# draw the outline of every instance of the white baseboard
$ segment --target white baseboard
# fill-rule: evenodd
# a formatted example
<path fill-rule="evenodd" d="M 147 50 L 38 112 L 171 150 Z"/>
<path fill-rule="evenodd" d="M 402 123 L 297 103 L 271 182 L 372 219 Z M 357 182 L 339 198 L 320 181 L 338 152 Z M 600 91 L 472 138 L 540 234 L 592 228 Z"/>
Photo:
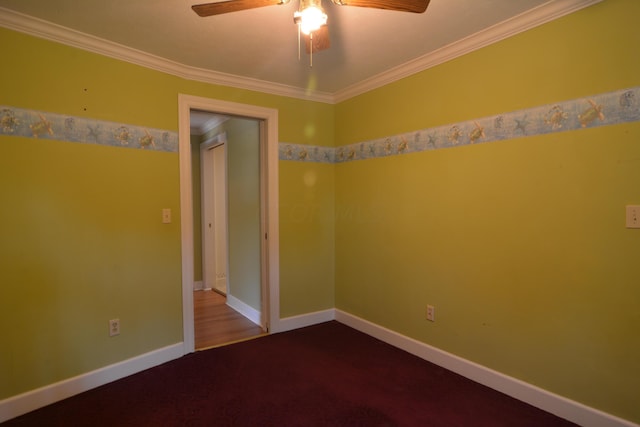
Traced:
<path fill-rule="evenodd" d="M 335 309 L 326 309 L 328 310 L 319 311 L 311 313 L 283 318 L 280 319 L 278 325 L 278 330 L 273 332 L 283 332 L 334 320 L 335 320 Z"/>
<path fill-rule="evenodd" d="M 202 290 L 204 289 L 204 285 L 203 281 L 194 281 L 193 288 L 194 291 Z"/>
<path fill-rule="evenodd" d="M 335 309 L 335 320 L 435 364 L 524 402 L 584 427 L 640 427 L 639 425 L 563 397 L 457 356 L 388 329 L 343 311 Z"/>
<path fill-rule="evenodd" d="M 335 320 L 387 343 L 452 371 L 472 380 L 584 427 L 640 427 L 639 425 L 563 397 L 441 350 L 340 310 L 329 309 L 322 311 L 280 319 L 277 332 L 283 332 L 329 321 Z M 100 369 L 0 401 L 0 423 L 45 406 L 94 388 L 183 356 L 183 343 L 177 343 Z"/>
<path fill-rule="evenodd" d="M 0 401 L 0 423 L 56 402 L 144 370 L 183 356 L 183 343 L 178 343 L 111 365 L 71 378 L 18 395 Z"/>
<path fill-rule="evenodd" d="M 226 303 L 227 305 L 257 325 L 261 327 L 261 312 L 257 310 L 235 297 L 227 293 L 226 299 L 227 297 Z"/>

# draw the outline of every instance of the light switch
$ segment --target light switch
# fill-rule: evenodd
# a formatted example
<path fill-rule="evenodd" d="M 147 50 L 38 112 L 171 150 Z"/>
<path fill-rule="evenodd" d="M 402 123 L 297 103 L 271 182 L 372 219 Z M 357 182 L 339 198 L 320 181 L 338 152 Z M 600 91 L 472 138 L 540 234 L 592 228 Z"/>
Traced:
<path fill-rule="evenodd" d="M 171 223 L 171 209 L 167 208 L 163 208 L 165 209 L 162 209 L 162 223 L 166 224 Z"/>

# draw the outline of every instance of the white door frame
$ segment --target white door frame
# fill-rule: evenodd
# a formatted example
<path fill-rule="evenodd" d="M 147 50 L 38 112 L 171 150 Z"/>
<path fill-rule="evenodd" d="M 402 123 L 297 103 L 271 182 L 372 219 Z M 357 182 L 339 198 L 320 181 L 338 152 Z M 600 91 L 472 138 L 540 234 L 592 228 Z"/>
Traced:
<path fill-rule="evenodd" d="M 181 233 L 182 275 L 183 333 L 183 350 L 185 354 L 195 351 L 193 292 L 194 274 L 194 252 L 193 207 L 190 130 L 190 113 L 192 109 L 227 115 L 238 116 L 262 120 L 264 130 L 260 145 L 260 149 L 262 201 L 261 228 L 264 234 L 262 255 L 263 265 L 263 289 L 267 289 L 262 295 L 262 313 L 268 313 L 267 327 L 269 332 L 280 332 L 279 287 L 279 225 L 278 206 L 279 202 L 278 191 L 278 111 L 274 109 L 182 94 L 178 94 L 179 112 L 179 145 Z"/>

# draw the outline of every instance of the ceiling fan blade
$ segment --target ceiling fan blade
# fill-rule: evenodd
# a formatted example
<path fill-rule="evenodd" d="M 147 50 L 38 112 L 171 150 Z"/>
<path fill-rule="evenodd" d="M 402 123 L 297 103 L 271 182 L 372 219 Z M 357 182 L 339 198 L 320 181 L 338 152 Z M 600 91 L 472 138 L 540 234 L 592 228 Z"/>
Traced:
<path fill-rule="evenodd" d="M 204 17 L 251 9 L 267 6 L 283 4 L 287 3 L 290 0 L 229 0 L 226 1 L 202 4 L 192 6 L 192 8 L 199 16 Z"/>
<path fill-rule="evenodd" d="M 313 33 L 313 37 L 311 39 L 310 35 L 302 34 L 304 38 L 305 45 L 305 49 L 307 53 L 311 53 L 311 49 L 313 49 L 313 53 L 330 48 L 330 43 L 328 27 L 327 25 L 322 25 L 318 30 Z"/>
<path fill-rule="evenodd" d="M 426 9 L 430 1 L 431 0 L 331 0 L 335 4 L 340 5 L 364 7 L 389 10 L 402 11 L 417 13 L 423 13 Z"/>

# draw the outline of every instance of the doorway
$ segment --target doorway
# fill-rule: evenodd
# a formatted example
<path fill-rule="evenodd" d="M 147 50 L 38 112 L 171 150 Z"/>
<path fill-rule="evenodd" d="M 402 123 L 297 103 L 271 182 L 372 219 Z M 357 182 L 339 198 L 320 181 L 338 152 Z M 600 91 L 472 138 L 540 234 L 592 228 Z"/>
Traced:
<path fill-rule="evenodd" d="M 242 117 L 227 116 L 191 109 L 190 117 L 192 164 L 194 169 L 193 178 L 195 257 L 194 272 L 197 288 L 194 292 L 194 315 L 195 349 L 199 350 L 261 335 L 266 331 L 262 315 L 261 257 L 260 134 L 261 120 Z M 233 256 L 228 256 L 230 246 Z"/>
<path fill-rule="evenodd" d="M 227 298 L 234 293 L 232 262 L 235 253 L 245 254 L 235 261 L 240 265 L 244 263 L 244 267 L 236 271 L 257 271 L 257 280 L 261 297 L 257 308 L 255 301 L 248 301 L 244 292 L 238 288 L 238 304 L 246 304 L 249 311 L 253 308 L 259 318 L 257 322 L 265 332 L 274 332 L 279 330 L 278 207 L 277 171 L 278 167 L 277 126 L 277 110 L 179 94 L 179 135 L 182 251 L 182 277 L 184 354 L 193 352 L 195 348 L 194 329 L 194 238 L 193 201 L 192 146 L 190 138 L 190 112 L 195 110 L 228 116 L 238 120 L 238 123 L 249 121 L 255 123 L 259 140 L 257 144 L 256 163 L 252 167 L 259 179 L 257 195 L 259 201 L 258 224 L 254 238 L 258 245 L 257 258 L 253 258 L 239 246 L 234 246 L 230 236 L 228 261 Z M 228 215 L 229 222 L 228 226 L 231 230 L 231 215 Z M 238 173 L 246 173 L 251 169 L 243 169 Z M 231 144 L 227 140 L 227 151 Z M 229 165 L 228 172 L 234 167 Z"/>

